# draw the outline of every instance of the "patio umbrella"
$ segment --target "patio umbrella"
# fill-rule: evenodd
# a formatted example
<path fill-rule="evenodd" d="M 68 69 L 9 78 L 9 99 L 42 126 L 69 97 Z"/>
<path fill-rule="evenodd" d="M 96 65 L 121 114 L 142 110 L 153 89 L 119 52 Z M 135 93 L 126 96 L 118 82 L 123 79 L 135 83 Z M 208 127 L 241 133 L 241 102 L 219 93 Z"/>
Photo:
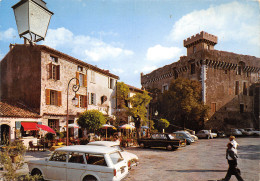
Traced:
<path fill-rule="evenodd" d="M 53 130 L 53 129 L 46 125 L 37 124 L 36 126 L 39 128 L 40 128 L 45 131 L 55 134 L 57 133 Z"/>
<path fill-rule="evenodd" d="M 68 128 L 80 128 L 80 126 L 76 124 L 72 123 L 73 124 L 68 124 Z M 66 126 L 67 125 L 63 126 L 66 127 Z"/>
<path fill-rule="evenodd" d="M 107 129 L 112 128 L 112 129 L 116 129 L 113 125 L 105 124 L 101 126 L 101 129 L 106 129 L 106 140 L 107 138 Z"/>
<path fill-rule="evenodd" d="M 129 124 L 125 124 L 121 126 L 118 127 L 121 129 L 134 129 L 136 127 Z"/>
<path fill-rule="evenodd" d="M 149 129 L 149 127 L 147 126 L 141 126 L 142 129 Z"/>

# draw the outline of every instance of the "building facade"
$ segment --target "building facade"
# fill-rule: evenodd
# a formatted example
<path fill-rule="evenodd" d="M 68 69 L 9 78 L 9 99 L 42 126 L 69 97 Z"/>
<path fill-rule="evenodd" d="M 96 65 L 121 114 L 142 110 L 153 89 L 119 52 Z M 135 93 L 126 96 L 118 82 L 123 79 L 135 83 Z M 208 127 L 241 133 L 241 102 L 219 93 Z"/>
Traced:
<path fill-rule="evenodd" d="M 172 80 L 182 77 L 187 79 L 200 81 L 202 86 L 202 95 L 203 101 L 210 109 L 208 118 L 205 122 L 205 127 L 211 129 L 226 129 L 236 127 L 259 127 L 259 115 L 260 109 L 259 103 L 260 59 L 256 57 L 247 55 L 242 55 L 229 52 L 215 50 L 214 47 L 218 42 L 218 38 L 215 36 L 202 31 L 194 36 L 184 40 L 184 45 L 187 49 L 187 56 L 182 56 L 178 61 L 160 68 L 150 73 L 145 75 L 141 73 L 141 84 L 144 89 L 151 89 L 156 88 L 162 91 L 167 90 Z"/>
<path fill-rule="evenodd" d="M 106 70 L 101 69 L 44 45 L 31 45 L 26 44 L 22 45 L 11 45 L 8 53 L 1 61 L 0 67 L 1 73 L 1 101 L 10 102 L 17 102 L 25 105 L 29 108 L 31 112 L 37 114 L 34 121 L 28 121 L 47 125 L 58 131 L 62 131 L 66 129 L 67 111 L 69 116 L 69 124 L 76 123 L 77 116 L 86 110 L 97 109 L 109 117 L 112 115 L 116 108 L 115 92 L 116 84 L 119 77 Z M 1 126 L 6 125 L 10 127 L 10 132 L 19 129 L 26 129 L 23 125 L 26 120 L 10 121 L 12 117 L 5 115 L 1 115 Z M 70 136 L 78 136 L 83 134 L 78 132 L 78 129 L 69 129 Z M 72 100 L 75 96 L 79 100 L 77 105 L 72 105 Z M 78 91 L 74 93 L 73 88 L 74 85 L 79 85 Z M 29 130 L 26 131 L 22 130 L 22 134 L 26 137 Z M 11 140 L 15 138 L 15 134 L 11 134 Z M 2 106 L 1 113 L 4 108 Z"/>

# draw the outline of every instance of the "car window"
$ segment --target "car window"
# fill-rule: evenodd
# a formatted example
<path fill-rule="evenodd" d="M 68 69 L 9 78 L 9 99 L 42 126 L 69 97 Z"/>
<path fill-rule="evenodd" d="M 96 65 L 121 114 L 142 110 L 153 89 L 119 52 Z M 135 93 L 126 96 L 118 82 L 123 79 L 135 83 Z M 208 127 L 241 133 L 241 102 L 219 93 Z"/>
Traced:
<path fill-rule="evenodd" d="M 109 154 L 111 159 L 114 165 L 115 164 L 116 164 L 122 161 L 123 161 L 123 159 L 120 153 L 119 152 L 115 152 L 110 154 Z"/>
<path fill-rule="evenodd" d="M 58 151 L 54 152 L 50 159 L 50 161 L 51 161 L 66 162 L 67 154 L 66 152 L 56 152 Z"/>
<path fill-rule="evenodd" d="M 71 152 L 70 154 L 69 152 L 68 158 L 68 162 L 72 163 L 76 163 L 85 164 L 84 157 L 83 158 L 84 154 L 82 153 L 77 153 Z"/>
<path fill-rule="evenodd" d="M 105 160 L 104 155 L 100 154 L 87 154 L 86 152 L 85 156 L 87 163 L 87 164 L 94 165 L 107 166 L 107 164 Z"/>
<path fill-rule="evenodd" d="M 169 134 L 169 138 L 171 139 L 175 139 L 177 135 L 178 137 L 178 134 Z"/>

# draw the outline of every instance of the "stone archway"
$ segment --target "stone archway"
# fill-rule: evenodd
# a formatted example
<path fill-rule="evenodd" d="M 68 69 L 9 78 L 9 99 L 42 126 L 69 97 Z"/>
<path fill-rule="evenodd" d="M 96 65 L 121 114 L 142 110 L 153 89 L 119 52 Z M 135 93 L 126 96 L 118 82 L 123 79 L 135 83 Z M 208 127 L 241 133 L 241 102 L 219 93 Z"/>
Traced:
<path fill-rule="evenodd" d="M 5 145 L 10 143 L 10 126 L 5 124 L 1 125 L 1 130 L 0 128 L 1 134 L 1 145 Z"/>

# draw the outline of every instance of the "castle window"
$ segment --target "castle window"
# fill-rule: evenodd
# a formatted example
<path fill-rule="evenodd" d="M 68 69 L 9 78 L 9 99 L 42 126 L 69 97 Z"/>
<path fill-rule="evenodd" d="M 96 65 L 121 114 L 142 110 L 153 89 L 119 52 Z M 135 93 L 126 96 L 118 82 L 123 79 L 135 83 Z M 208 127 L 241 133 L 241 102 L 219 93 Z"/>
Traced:
<path fill-rule="evenodd" d="M 236 81 L 235 86 L 235 95 L 238 95 L 239 93 L 239 81 Z"/>
<path fill-rule="evenodd" d="M 193 49 L 193 53 L 197 52 L 196 51 L 196 46 L 194 46 Z"/>
<path fill-rule="evenodd" d="M 249 96 L 253 96 L 253 91 L 254 93 L 253 89 L 253 86 L 250 86 L 249 91 Z"/>
<path fill-rule="evenodd" d="M 246 77 L 250 77 L 251 76 L 251 72 L 247 72 L 246 75 Z"/>
<path fill-rule="evenodd" d="M 239 66 L 237 68 L 237 75 L 241 75 L 242 73 L 242 68 L 243 67 Z"/>
<path fill-rule="evenodd" d="M 207 50 L 210 50 L 210 45 L 207 45 Z"/>
<path fill-rule="evenodd" d="M 240 104 L 240 113 L 243 113 L 244 111 L 244 104 Z"/>
<path fill-rule="evenodd" d="M 162 92 L 162 93 L 166 91 L 168 91 L 168 85 L 163 85 Z"/>
<path fill-rule="evenodd" d="M 191 66 L 191 74 L 195 74 L 195 63 L 193 63 L 189 66 Z"/>
<path fill-rule="evenodd" d="M 216 112 L 216 103 L 211 103 L 211 112 L 214 113 Z"/>
<path fill-rule="evenodd" d="M 247 95 L 247 83 L 245 81 L 243 84 L 243 95 Z"/>

